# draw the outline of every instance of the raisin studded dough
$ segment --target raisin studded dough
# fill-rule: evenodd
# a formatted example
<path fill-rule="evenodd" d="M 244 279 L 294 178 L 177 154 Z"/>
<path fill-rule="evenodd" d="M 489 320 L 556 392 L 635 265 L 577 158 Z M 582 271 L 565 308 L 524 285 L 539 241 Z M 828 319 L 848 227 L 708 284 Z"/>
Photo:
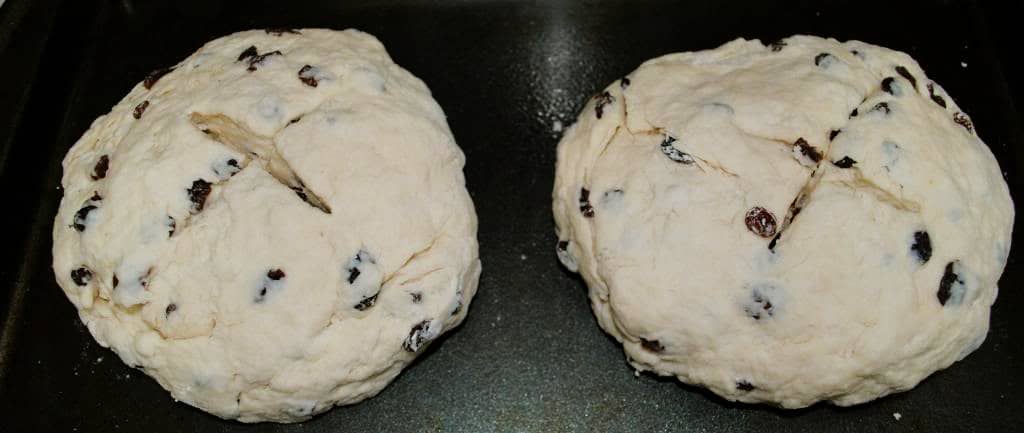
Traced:
<path fill-rule="evenodd" d="M 64 195 L 54 228 L 54 268 L 57 280 L 98 342 L 113 349 L 125 363 L 143 369 L 178 399 L 219 416 L 244 421 L 298 422 L 337 405 L 354 403 L 377 394 L 432 340 L 462 322 L 476 289 L 480 268 L 476 238 L 476 216 L 461 173 L 464 157 L 450 133 L 443 113 L 422 82 L 392 62 L 379 40 L 355 30 L 285 29 L 241 32 L 212 41 L 173 68 L 154 72 L 106 115 L 99 117 L 64 159 Z"/>
<path fill-rule="evenodd" d="M 796 36 L 768 45 L 740 39 L 709 51 L 673 54 L 651 60 L 592 99 L 559 145 L 553 202 L 562 263 L 585 278 L 599 325 L 622 343 L 631 366 L 709 388 L 728 400 L 771 403 L 787 408 L 805 407 L 822 399 L 848 406 L 909 388 L 975 350 L 984 341 L 999 277 L 1007 260 L 1014 209 L 996 160 L 952 99 L 906 54 L 859 42 Z"/>

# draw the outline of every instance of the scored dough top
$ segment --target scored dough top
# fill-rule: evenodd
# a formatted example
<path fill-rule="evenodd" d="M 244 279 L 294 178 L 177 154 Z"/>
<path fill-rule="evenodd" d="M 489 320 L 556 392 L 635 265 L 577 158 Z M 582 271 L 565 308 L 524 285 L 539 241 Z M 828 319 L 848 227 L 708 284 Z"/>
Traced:
<path fill-rule="evenodd" d="M 476 218 L 462 175 L 464 159 L 449 130 L 443 113 L 422 82 L 392 62 L 379 40 L 355 30 L 285 29 L 242 32 L 214 40 L 174 67 L 151 74 L 106 115 L 99 117 L 64 159 L 64 195 L 54 228 L 54 269 L 58 281 L 99 343 L 112 347 L 126 363 L 145 369 L 177 398 L 223 417 L 253 420 L 296 421 L 339 404 L 353 403 L 378 392 L 431 340 L 463 320 L 480 272 L 476 239 Z"/>
<path fill-rule="evenodd" d="M 860 42 L 796 36 L 769 45 L 740 39 L 708 51 L 673 54 L 651 60 L 592 99 L 559 145 L 554 204 L 561 260 L 585 278 L 600 325 L 623 343 L 633 366 L 705 386 L 729 399 L 801 407 L 822 399 L 849 405 L 907 388 L 972 351 L 982 342 L 1008 251 L 1014 210 L 997 162 L 953 100 L 906 54 Z"/>

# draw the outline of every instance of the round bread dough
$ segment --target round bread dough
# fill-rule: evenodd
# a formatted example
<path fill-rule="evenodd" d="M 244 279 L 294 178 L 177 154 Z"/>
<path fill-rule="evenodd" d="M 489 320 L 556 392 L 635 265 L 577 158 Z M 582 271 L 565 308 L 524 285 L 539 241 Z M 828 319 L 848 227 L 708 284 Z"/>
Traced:
<path fill-rule="evenodd" d="M 583 275 L 599 325 L 622 343 L 631 366 L 706 387 L 727 400 L 768 403 L 796 409 L 824 399 L 845 407 L 906 389 L 975 350 L 984 341 L 1000 275 L 1007 261 L 1014 210 L 997 162 L 953 100 L 906 54 L 860 42 L 795 36 L 768 45 L 740 39 L 708 51 L 673 54 L 651 60 L 592 99 L 559 145 L 553 204 L 559 239 L 558 254 L 565 266 Z"/>
<path fill-rule="evenodd" d="M 377 394 L 431 341 L 463 321 L 480 273 L 474 209 L 461 172 L 465 160 L 451 134 L 442 111 L 422 82 L 392 62 L 379 40 L 355 30 L 279 29 L 242 32 L 214 40 L 174 67 L 152 73 L 107 114 L 98 118 L 64 158 L 64 194 L 54 228 L 54 269 L 58 282 L 97 341 L 115 351 L 126 364 L 144 370 L 179 400 L 219 416 L 244 421 L 298 422 L 337 405 L 354 403 Z"/>

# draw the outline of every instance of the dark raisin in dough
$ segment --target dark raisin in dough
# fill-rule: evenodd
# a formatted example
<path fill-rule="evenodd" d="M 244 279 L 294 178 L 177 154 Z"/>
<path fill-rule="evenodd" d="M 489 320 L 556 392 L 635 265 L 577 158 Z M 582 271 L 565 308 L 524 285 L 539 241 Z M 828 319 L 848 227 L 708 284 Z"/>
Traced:
<path fill-rule="evenodd" d="M 241 61 L 258 55 L 257 47 L 251 46 L 246 49 L 238 56 L 237 61 Z"/>
<path fill-rule="evenodd" d="M 614 102 L 614 97 L 607 91 L 605 91 L 595 97 L 596 101 L 595 108 L 595 113 L 597 118 L 600 119 L 603 115 L 604 107 Z"/>
<path fill-rule="evenodd" d="M 169 216 L 167 216 L 168 233 L 168 237 L 172 237 L 176 230 L 176 221 L 173 217 Z"/>
<path fill-rule="evenodd" d="M 152 88 L 163 76 L 173 71 L 176 68 L 172 66 L 167 68 L 158 69 L 151 72 L 145 77 L 143 83 L 144 87 L 148 90 Z"/>
<path fill-rule="evenodd" d="M 840 168 L 847 169 L 852 167 L 858 162 L 848 156 L 844 156 L 844 157 L 838 160 L 833 162 L 834 165 Z"/>
<path fill-rule="evenodd" d="M 283 270 L 279 269 L 273 269 L 267 272 L 267 278 L 274 281 L 280 280 L 286 276 L 285 272 Z"/>
<path fill-rule="evenodd" d="M 775 235 L 771 240 L 768 245 L 769 252 L 770 251 L 774 253 L 774 251 L 775 247 L 781 236 L 781 232 Z"/>
<path fill-rule="evenodd" d="M 266 34 L 271 34 L 275 36 L 280 36 L 285 33 L 296 34 L 301 34 L 301 32 L 297 30 L 292 28 L 278 27 L 268 28 L 264 29 Z"/>
<path fill-rule="evenodd" d="M 109 155 L 101 155 L 94 167 L 91 177 L 94 180 L 99 180 L 105 178 L 109 168 Z"/>
<path fill-rule="evenodd" d="M 318 81 L 315 76 L 315 71 L 313 66 L 307 64 L 302 67 L 298 72 L 298 78 L 305 84 L 312 87 L 318 87 Z"/>
<path fill-rule="evenodd" d="M 816 66 L 820 66 L 825 62 L 827 58 L 832 57 L 832 55 L 828 53 L 820 53 L 814 57 L 814 62 Z"/>
<path fill-rule="evenodd" d="M 262 65 L 266 58 L 277 55 L 283 55 L 280 51 L 277 50 L 270 52 L 253 56 L 248 59 L 248 63 L 247 72 L 255 72 L 258 67 Z"/>
<path fill-rule="evenodd" d="M 113 274 L 112 279 L 112 288 L 116 289 L 117 288 L 119 284 L 119 280 L 117 275 L 115 274 Z"/>
<path fill-rule="evenodd" d="M 953 118 L 954 122 L 960 125 L 965 128 L 969 132 L 973 132 L 973 124 L 969 116 L 962 112 L 954 113 Z"/>
<path fill-rule="evenodd" d="M 798 138 L 794 145 L 800 152 L 800 153 L 808 158 L 815 163 L 820 162 L 823 156 L 820 152 L 809 144 L 806 140 L 802 138 Z"/>
<path fill-rule="evenodd" d="M 169 315 L 177 310 L 177 305 L 173 303 L 169 303 L 165 309 L 165 317 L 168 317 Z"/>
<path fill-rule="evenodd" d="M 901 66 L 896 66 L 895 69 L 896 72 L 910 82 L 910 83 L 916 91 L 916 79 L 905 67 Z"/>
<path fill-rule="evenodd" d="M 145 273 L 138 278 L 139 284 L 143 287 L 148 287 L 149 280 L 151 275 L 152 275 L 153 269 L 153 268 L 151 267 L 147 269 Z"/>
<path fill-rule="evenodd" d="M 888 103 L 886 102 L 880 102 L 873 106 L 870 111 L 881 111 L 885 114 L 890 114 L 891 110 Z"/>
<path fill-rule="evenodd" d="M 837 135 L 843 131 L 841 129 L 837 129 L 835 130 L 831 130 L 829 134 L 829 139 L 830 141 L 834 140 Z"/>
<path fill-rule="evenodd" d="M 631 83 L 630 79 L 627 77 L 623 77 L 620 81 L 620 87 L 621 89 L 625 89 L 629 87 Z"/>
<path fill-rule="evenodd" d="M 560 251 L 567 251 L 567 250 L 569 243 L 568 241 L 559 241 L 557 244 L 557 249 Z"/>
<path fill-rule="evenodd" d="M 70 273 L 71 278 L 77 286 L 85 286 L 91 281 L 92 277 L 92 272 L 88 268 L 82 267 L 76 268 L 78 269 L 73 269 Z"/>
<path fill-rule="evenodd" d="M 403 349 L 409 352 L 417 352 L 428 340 L 426 333 L 429 329 L 431 320 L 425 320 L 415 325 L 414 325 L 406 339 L 404 340 L 402 345 Z"/>
<path fill-rule="evenodd" d="M 742 391 L 751 391 L 757 388 L 747 380 L 740 380 L 736 382 L 736 389 Z"/>
<path fill-rule="evenodd" d="M 193 205 L 192 208 L 195 213 L 203 210 L 206 201 L 211 191 L 211 183 L 201 179 L 196 179 L 188 190 L 189 198 Z"/>
<path fill-rule="evenodd" d="M 412 292 L 410 294 L 413 303 L 420 303 L 422 300 L 422 293 L 420 292 Z"/>
<path fill-rule="evenodd" d="M 927 86 L 931 99 L 937 104 L 944 108 L 948 107 L 947 106 L 945 100 L 939 95 L 935 94 L 934 89 L 934 84 L 930 82 Z"/>
<path fill-rule="evenodd" d="M 892 86 L 895 79 L 892 77 L 887 77 L 882 80 L 881 85 L 881 89 L 885 92 L 891 94 L 889 95 L 897 96 L 895 91 Z"/>
<path fill-rule="evenodd" d="M 666 136 L 660 145 L 661 151 L 665 155 L 671 160 L 678 163 L 687 164 L 693 164 L 695 161 L 692 156 L 675 148 L 672 144 L 677 140 L 671 136 Z"/>
<path fill-rule="evenodd" d="M 94 191 L 94 193 L 90 198 L 91 201 L 102 201 L 102 198 L 97 191 Z"/>
<path fill-rule="evenodd" d="M 770 317 L 774 315 L 774 306 L 771 301 L 759 288 L 754 288 L 751 293 L 751 298 L 752 302 L 744 307 L 744 310 L 748 316 L 756 320 L 766 317 Z"/>
<path fill-rule="evenodd" d="M 132 114 L 135 119 L 140 119 L 150 104 L 149 100 L 144 100 L 143 102 L 137 105 L 134 109 Z"/>
<path fill-rule="evenodd" d="M 374 305 L 378 295 L 375 294 L 371 296 L 364 299 L 354 306 L 355 309 L 359 311 L 363 311 L 373 306 Z"/>
<path fill-rule="evenodd" d="M 858 116 L 858 109 L 856 108 L 854 109 L 853 109 L 849 115 L 849 118 L 853 118 Z"/>
<path fill-rule="evenodd" d="M 353 284 L 363 272 L 358 268 L 365 262 L 372 264 L 376 263 L 374 258 L 366 251 L 361 248 L 351 260 L 345 270 L 349 273 L 347 280 L 349 284 Z"/>
<path fill-rule="evenodd" d="M 657 353 L 665 350 L 664 346 L 657 340 L 651 340 L 640 338 L 641 346 L 645 349 L 649 351 Z"/>
<path fill-rule="evenodd" d="M 755 206 L 748 211 L 745 216 L 745 225 L 752 233 L 765 238 L 770 238 L 776 234 L 777 226 L 777 221 L 775 217 L 771 212 L 764 208 L 759 206 Z"/>
<path fill-rule="evenodd" d="M 937 298 L 940 304 L 944 306 L 950 301 L 954 294 L 955 284 L 962 287 L 965 283 L 961 276 L 956 273 L 954 268 L 957 262 L 954 261 L 947 264 L 942 275 L 937 293 Z"/>
<path fill-rule="evenodd" d="M 916 231 L 913 235 L 913 242 L 910 248 L 918 260 L 923 264 L 929 261 L 929 260 L 932 255 L 932 246 L 929 235 L 927 231 Z"/>
<path fill-rule="evenodd" d="M 783 40 L 775 40 L 769 44 L 770 50 L 773 52 L 778 52 L 782 50 L 788 44 Z"/>
<path fill-rule="evenodd" d="M 86 229 L 86 220 L 90 212 L 98 208 L 97 206 L 89 204 L 84 206 L 76 212 L 72 225 L 77 231 L 82 232 Z"/>
<path fill-rule="evenodd" d="M 580 196 L 579 201 L 580 206 L 580 210 L 584 217 L 588 218 L 592 218 L 594 215 L 594 210 L 589 200 L 590 191 L 585 188 L 581 188 Z"/>

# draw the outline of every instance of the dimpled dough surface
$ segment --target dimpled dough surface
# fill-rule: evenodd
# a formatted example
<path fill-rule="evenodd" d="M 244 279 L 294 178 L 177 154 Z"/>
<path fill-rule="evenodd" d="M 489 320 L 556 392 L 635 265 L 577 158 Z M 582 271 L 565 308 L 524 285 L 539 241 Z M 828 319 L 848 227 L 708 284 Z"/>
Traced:
<path fill-rule="evenodd" d="M 335 405 L 356 403 L 381 391 L 429 342 L 463 321 L 480 273 L 476 238 L 476 216 L 461 173 L 464 159 L 450 132 L 443 113 L 422 82 L 392 62 L 381 43 L 371 36 L 354 30 L 247 31 L 214 40 L 173 68 L 153 73 L 108 113 L 98 118 L 64 158 L 64 195 L 54 226 L 54 268 L 57 280 L 98 343 L 113 349 L 126 364 L 142 369 L 180 400 L 217 415 L 246 421 L 298 422 Z"/>
<path fill-rule="evenodd" d="M 907 54 L 859 42 L 796 36 L 766 46 L 757 41 L 736 40 L 713 50 L 667 55 L 648 62 L 592 99 L 560 143 L 553 200 L 561 261 L 584 278 L 599 325 L 622 343 L 631 366 L 709 388 L 726 399 L 798 408 L 823 400 L 847 406 L 911 388 L 928 375 L 966 356 L 984 342 L 999 277 L 1007 260 L 1014 210 L 996 160 L 955 103 Z"/>

